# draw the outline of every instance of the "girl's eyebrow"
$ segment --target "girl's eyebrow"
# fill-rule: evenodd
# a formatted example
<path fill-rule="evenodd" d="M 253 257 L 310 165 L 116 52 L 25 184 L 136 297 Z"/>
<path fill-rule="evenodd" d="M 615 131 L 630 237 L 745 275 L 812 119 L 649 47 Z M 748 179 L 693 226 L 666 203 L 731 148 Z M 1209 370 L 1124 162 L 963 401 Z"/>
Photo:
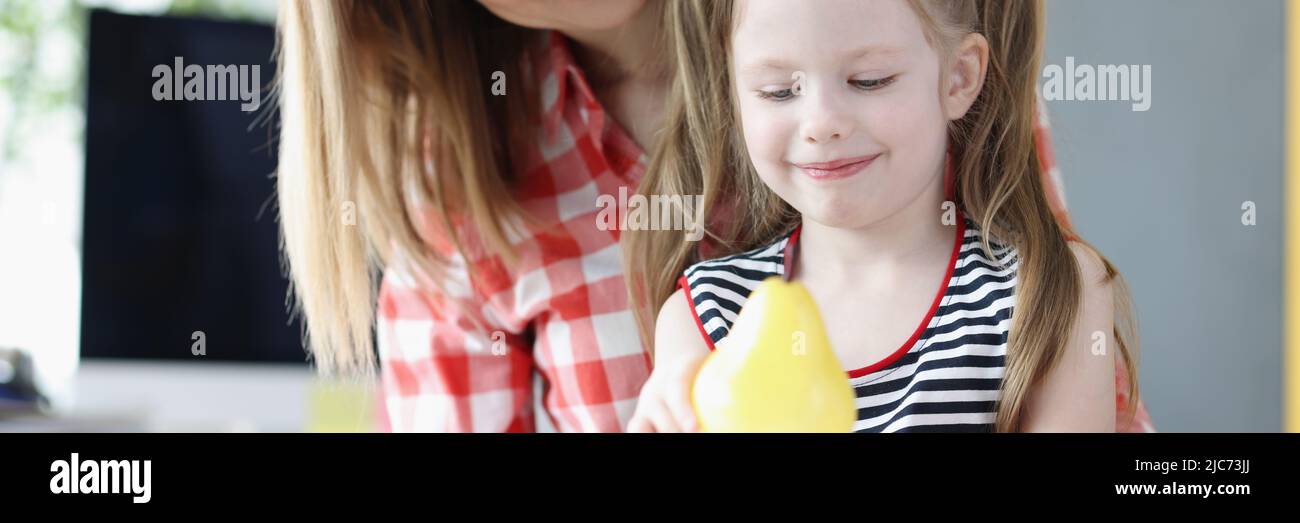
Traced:
<path fill-rule="evenodd" d="M 845 53 L 845 57 L 849 59 L 857 59 L 872 56 L 880 56 L 889 57 L 904 54 L 904 49 L 900 47 L 882 44 L 872 44 L 849 51 Z"/>
<path fill-rule="evenodd" d="M 844 52 L 841 56 L 847 60 L 856 60 L 868 57 L 891 57 L 904 54 L 904 49 L 900 47 L 878 44 L 872 44 Z M 772 70 L 785 71 L 799 69 L 793 63 L 782 58 L 766 57 L 741 65 L 738 69 L 740 75 Z"/>
<path fill-rule="evenodd" d="M 739 69 L 739 74 L 756 73 L 771 70 L 781 71 L 797 69 L 789 62 L 781 59 L 773 58 L 765 58 L 757 61 L 742 65 Z"/>

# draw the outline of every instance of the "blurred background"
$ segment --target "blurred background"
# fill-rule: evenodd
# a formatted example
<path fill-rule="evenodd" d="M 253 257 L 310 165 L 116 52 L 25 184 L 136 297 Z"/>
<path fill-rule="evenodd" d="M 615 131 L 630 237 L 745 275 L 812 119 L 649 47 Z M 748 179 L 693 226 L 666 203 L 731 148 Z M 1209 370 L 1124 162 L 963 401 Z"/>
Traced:
<path fill-rule="evenodd" d="M 1141 389 L 1154 424 L 1159 431 L 1273 432 L 1282 430 L 1283 388 L 1284 140 L 1286 11 L 1282 0 L 1235 2 L 1216 0 L 1049 0 L 1045 64 L 1065 65 L 1067 56 L 1079 64 L 1139 64 L 1152 66 L 1151 108 L 1135 113 L 1128 102 L 1048 101 L 1054 140 L 1071 215 L 1078 232 L 1111 259 L 1128 280 L 1136 304 L 1141 336 Z M 1255 205 L 1254 225 L 1242 225 L 1244 202 Z"/>
<path fill-rule="evenodd" d="M 7 360 L 13 376 L 19 367 L 35 369 L 35 386 L 56 416 L 10 416 L 0 430 L 187 430 L 238 431 L 370 430 L 375 422 L 367 386 L 314 379 L 300 340 L 300 323 L 292 321 L 285 308 L 287 284 L 279 265 L 274 183 L 276 121 L 272 94 L 275 3 L 267 0 L 0 0 L 0 151 L 0 346 L 21 349 L 32 361 Z M 156 64 L 175 66 L 177 56 L 187 65 L 237 64 L 258 67 L 258 78 L 239 78 L 259 92 L 260 108 L 244 112 L 235 91 L 224 101 L 160 101 L 153 98 Z"/>
<path fill-rule="evenodd" d="M 273 183 L 275 114 L 269 89 L 257 111 L 241 112 L 238 101 L 184 102 L 152 100 L 152 67 L 183 55 L 186 64 L 260 64 L 263 88 L 273 82 L 274 0 L 0 0 L 0 345 L 31 356 L 26 363 L 0 348 L 0 383 L 29 364 L 53 415 L 0 417 L 0 430 L 204 430 L 223 431 L 376 430 L 373 384 L 328 382 L 314 378 L 285 305 L 285 283 L 278 260 Z M 1116 263 L 1132 288 L 1141 329 L 1141 387 L 1157 431 L 1270 432 L 1284 430 L 1284 141 L 1286 9 L 1283 0 L 1093 0 L 1048 0 L 1048 39 L 1044 64 L 1150 64 L 1152 72 L 1151 108 L 1137 113 L 1125 102 L 1047 101 L 1067 203 L 1077 230 Z M 19 405 L 31 399 L 11 390 L 1 401 Z M 1245 203 L 1255 209 L 1253 226 L 1241 222 Z"/>

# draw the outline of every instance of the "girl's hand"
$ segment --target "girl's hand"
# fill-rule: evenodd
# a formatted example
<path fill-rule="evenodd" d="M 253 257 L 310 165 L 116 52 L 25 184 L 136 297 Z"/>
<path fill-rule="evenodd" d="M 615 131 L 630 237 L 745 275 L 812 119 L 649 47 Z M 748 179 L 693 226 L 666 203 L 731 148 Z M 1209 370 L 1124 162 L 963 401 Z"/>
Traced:
<path fill-rule="evenodd" d="M 642 389 L 636 410 L 627 428 L 627 432 L 698 432 L 699 428 L 691 401 L 691 391 L 696 374 L 710 351 L 697 326 L 692 305 L 688 301 L 684 290 L 679 289 L 666 301 L 656 321 L 654 370 Z"/>
<path fill-rule="evenodd" d="M 708 353 L 684 355 L 665 362 L 660 360 L 641 391 L 636 411 L 628 427 L 628 432 L 699 432 L 699 427 L 690 398 L 692 386 L 697 372 Z"/>

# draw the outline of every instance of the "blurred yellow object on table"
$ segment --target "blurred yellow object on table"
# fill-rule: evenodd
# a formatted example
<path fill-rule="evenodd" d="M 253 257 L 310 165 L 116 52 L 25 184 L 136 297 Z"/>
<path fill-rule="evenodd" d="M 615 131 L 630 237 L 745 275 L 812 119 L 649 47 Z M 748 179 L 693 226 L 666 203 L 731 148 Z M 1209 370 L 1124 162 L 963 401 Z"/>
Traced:
<path fill-rule="evenodd" d="M 359 381 L 348 381 L 325 378 L 315 378 L 310 385 L 310 401 L 307 432 L 341 433 L 370 432 L 376 431 L 376 391 L 377 385 Z"/>

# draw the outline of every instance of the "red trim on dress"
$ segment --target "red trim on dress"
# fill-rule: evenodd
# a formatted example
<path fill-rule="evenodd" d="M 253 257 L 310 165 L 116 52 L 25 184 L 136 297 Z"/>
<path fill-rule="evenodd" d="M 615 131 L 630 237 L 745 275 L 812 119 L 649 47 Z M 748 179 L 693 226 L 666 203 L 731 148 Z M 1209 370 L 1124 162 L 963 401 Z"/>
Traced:
<path fill-rule="evenodd" d="M 714 351 L 716 348 L 713 341 L 707 332 L 699 315 L 695 307 L 687 278 L 683 274 L 678 281 L 678 286 L 684 290 L 691 312 L 699 331 L 705 340 L 710 351 Z"/>
<path fill-rule="evenodd" d="M 959 256 L 964 237 L 965 227 L 964 219 L 959 219 L 956 227 L 957 233 L 948 267 L 939 289 L 929 310 L 909 339 L 896 350 L 885 358 L 868 366 L 848 371 L 848 375 L 852 378 L 864 376 L 888 366 L 906 354 L 910 349 L 920 338 L 928 326 L 942 301 L 945 295 Z"/>
<path fill-rule="evenodd" d="M 788 282 L 792 281 L 796 267 L 794 262 L 797 260 L 798 242 L 802 226 L 801 222 L 795 229 L 789 238 L 786 245 L 783 250 L 783 277 L 784 281 Z"/>

